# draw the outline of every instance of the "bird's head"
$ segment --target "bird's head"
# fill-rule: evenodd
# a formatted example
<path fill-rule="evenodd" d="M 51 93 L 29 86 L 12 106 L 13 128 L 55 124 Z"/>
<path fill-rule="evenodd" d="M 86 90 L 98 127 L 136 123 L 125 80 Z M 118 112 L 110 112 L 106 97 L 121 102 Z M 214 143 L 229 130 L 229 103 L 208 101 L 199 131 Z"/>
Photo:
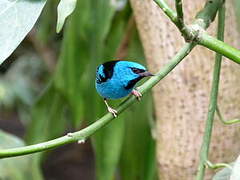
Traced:
<path fill-rule="evenodd" d="M 126 88 L 129 89 L 133 88 L 136 83 L 140 80 L 145 77 L 152 76 L 154 75 L 149 72 L 148 72 L 146 68 L 140 64 L 135 62 L 124 61 L 120 61 L 118 62 L 117 62 L 114 68 L 114 72 L 118 78 L 119 79 L 126 82 Z"/>
<path fill-rule="evenodd" d="M 127 88 L 131 89 L 138 81 L 145 77 L 152 76 L 154 76 L 149 72 L 147 71 L 145 67 L 140 64 L 135 62 L 125 61 L 110 61 L 101 65 L 97 68 L 96 77 L 96 82 L 99 84 L 106 82 L 109 80 L 111 80 L 116 83 L 125 84 L 126 88 Z"/>
<path fill-rule="evenodd" d="M 119 74 L 129 78 L 130 79 L 140 78 L 141 76 L 141 78 L 150 76 L 154 76 L 149 72 L 148 72 L 146 68 L 140 64 L 135 62 L 123 61 L 119 61 L 116 65 L 115 69 L 116 73 L 120 73 Z"/>

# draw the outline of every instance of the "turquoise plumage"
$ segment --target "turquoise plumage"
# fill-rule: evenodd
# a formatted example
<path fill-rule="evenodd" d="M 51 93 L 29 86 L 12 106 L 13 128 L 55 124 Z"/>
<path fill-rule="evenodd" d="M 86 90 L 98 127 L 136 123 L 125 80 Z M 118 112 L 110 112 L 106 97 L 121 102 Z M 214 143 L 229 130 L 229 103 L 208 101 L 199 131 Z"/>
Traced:
<path fill-rule="evenodd" d="M 111 112 L 116 118 L 117 114 L 117 111 L 111 108 L 108 104 L 106 100 L 109 99 L 116 99 L 124 97 L 130 94 L 131 93 L 137 97 L 138 99 L 141 97 L 141 93 L 134 89 L 134 87 L 138 81 L 145 77 L 153 75 L 147 71 L 145 67 L 140 64 L 135 62 L 125 61 L 110 61 L 98 66 L 96 73 L 96 81 L 95 83 L 97 91 L 104 99 L 104 101 L 107 107 L 109 112 Z"/>

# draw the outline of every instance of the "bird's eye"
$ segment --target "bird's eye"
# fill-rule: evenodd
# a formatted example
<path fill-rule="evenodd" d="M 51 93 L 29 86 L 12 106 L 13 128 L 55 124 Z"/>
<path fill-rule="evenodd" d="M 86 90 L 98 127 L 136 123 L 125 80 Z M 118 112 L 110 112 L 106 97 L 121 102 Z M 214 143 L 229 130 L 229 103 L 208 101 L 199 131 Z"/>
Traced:
<path fill-rule="evenodd" d="M 145 70 L 136 68 L 131 68 L 132 71 L 137 74 L 144 72 L 145 72 Z"/>

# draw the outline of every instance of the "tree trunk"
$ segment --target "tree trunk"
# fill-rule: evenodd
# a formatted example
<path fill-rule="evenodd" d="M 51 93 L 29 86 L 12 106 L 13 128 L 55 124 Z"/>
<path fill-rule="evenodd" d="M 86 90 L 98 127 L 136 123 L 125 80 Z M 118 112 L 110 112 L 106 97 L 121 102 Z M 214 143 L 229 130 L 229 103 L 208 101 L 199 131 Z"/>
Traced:
<path fill-rule="evenodd" d="M 168 179 L 173 180 L 191 180 L 195 177 L 199 160 L 199 154 L 207 116 L 208 107 L 215 53 L 203 47 L 197 46 L 183 62 L 179 65 L 163 80 L 153 89 L 153 93 L 156 113 L 156 129 L 158 172 L 162 180 Z M 175 26 L 170 21 L 162 11 L 152 0 L 131 0 L 131 4 L 133 9 L 138 28 L 143 45 L 149 68 L 151 72 L 155 72 L 165 65 L 184 44 L 183 38 Z M 218 102 L 222 113 L 227 119 L 240 117 L 240 77 L 240 66 L 227 59 L 223 59 Z M 215 115 L 215 119 L 210 154 L 210 161 L 215 162 L 230 162 L 234 160 L 240 152 L 239 147 L 239 125 L 233 125 L 227 126 L 222 124 Z M 226 20 L 225 41 L 238 49 L 240 38 L 237 29 L 235 14 L 232 0 L 228 0 L 226 5 L 227 7 Z M 204 6 L 205 0 L 194 1 L 190 0 L 183 0 L 186 23 L 191 23 L 196 13 Z M 207 31 L 212 35 L 215 35 L 216 22 L 215 21 Z M 212 171 L 210 169 L 205 179 L 210 179 Z M 169 4 L 174 8 L 174 1 L 168 1 Z"/>

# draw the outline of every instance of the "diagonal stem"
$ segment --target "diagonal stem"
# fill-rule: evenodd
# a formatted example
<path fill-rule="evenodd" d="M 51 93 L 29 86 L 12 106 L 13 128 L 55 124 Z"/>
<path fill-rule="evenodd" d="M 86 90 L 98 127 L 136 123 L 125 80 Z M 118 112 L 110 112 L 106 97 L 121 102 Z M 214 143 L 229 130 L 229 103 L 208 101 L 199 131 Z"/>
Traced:
<path fill-rule="evenodd" d="M 16 156 L 20 156 L 37 152 L 39 152 L 54 148 L 77 141 L 81 143 L 85 141 L 85 139 L 92 135 L 93 134 L 98 130 L 113 120 L 115 118 L 109 113 L 105 115 L 97 121 L 85 128 L 79 131 L 73 133 L 69 133 L 65 136 L 48 141 L 41 143 L 27 146 L 8 149 L 1 149 L 0 152 L 0 158 L 12 157 Z M 154 86 L 170 72 L 182 61 L 184 57 L 188 55 L 193 48 L 194 48 L 196 44 L 194 43 L 187 43 L 171 60 L 168 64 L 163 67 L 157 74 L 158 75 L 154 76 L 147 81 L 141 86 L 140 86 L 139 90 L 142 94 L 148 91 Z M 117 108 L 118 114 L 122 113 L 125 110 L 137 100 L 134 96 L 130 96 L 127 100 L 120 104 L 121 105 Z"/>
<path fill-rule="evenodd" d="M 177 13 L 169 7 L 165 1 L 166 0 L 154 0 L 155 2 L 163 11 L 170 19 L 177 27 L 177 22 L 178 22 L 177 20 L 178 16 L 177 18 Z"/>
<path fill-rule="evenodd" d="M 209 104 L 207 120 L 206 122 L 202 145 L 200 153 L 200 159 L 196 180 L 203 180 L 205 175 L 206 163 L 208 159 L 209 150 L 211 139 L 213 125 L 214 115 L 216 110 L 217 104 L 218 90 L 219 86 L 220 74 L 222 58 L 222 55 L 218 54 L 216 54 L 213 76 L 211 93 L 210 96 L 210 100 Z M 219 8 L 218 21 L 218 30 L 217 35 L 218 39 L 223 40 L 224 38 L 225 15 L 225 8 L 224 4 Z"/>

